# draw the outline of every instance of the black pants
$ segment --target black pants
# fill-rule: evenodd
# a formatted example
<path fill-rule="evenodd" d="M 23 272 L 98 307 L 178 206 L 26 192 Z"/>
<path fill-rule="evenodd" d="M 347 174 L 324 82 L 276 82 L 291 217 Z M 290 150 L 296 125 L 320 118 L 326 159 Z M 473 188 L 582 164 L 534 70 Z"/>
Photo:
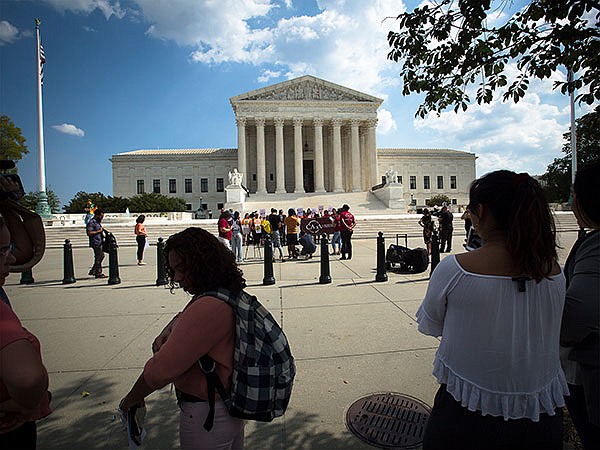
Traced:
<path fill-rule="evenodd" d="M 432 412 L 424 433 L 423 449 L 562 449 L 563 443 L 563 417 L 562 408 L 557 408 L 554 417 L 541 413 L 539 422 L 535 422 L 529 419 L 511 419 L 506 421 L 503 417 L 484 416 L 478 411 L 473 412 L 465 408 L 446 391 L 446 385 L 442 384 L 436 395 Z"/>
<path fill-rule="evenodd" d="M 440 252 L 450 252 L 452 247 L 452 237 L 453 229 L 451 228 L 449 229 L 441 229 L 440 232 Z"/>
<path fill-rule="evenodd" d="M 138 261 L 142 261 L 145 248 L 146 240 L 146 236 L 142 235 L 138 235 L 136 236 L 137 246 L 137 259 Z"/>
<path fill-rule="evenodd" d="M 37 429 L 35 421 L 31 421 L 25 423 L 20 427 L 7 433 L 0 434 L 0 446 L 3 450 L 20 449 L 36 449 L 37 433 Z"/>
<path fill-rule="evenodd" d="M 353 232 L 354 231 L 345 229 L 346 230 L 341 230 L 341 242 L 342 240 L 341 248 L 341 252 L 342 258 L 346 258 L 350 259 L 352 256 L 352 245 L 351 240 Z"/>
<path fill-rule="evenodd" d="M 104 258 L 104 253 L 102 249 L 102 246 L 96 246 L 92 247 L 94 254 L 94 263 L 92 267 L 91 272 L 93 275 L 97 275 L 102 274 L 102 262 Z"/>
<path fill-rule="evenodd" d="M 600 427 L 590 422 L 588 415 L 584 390 L 583 385 L 576 385 L 568 384 L 570 395 L 565 397 L 565 401 L 571 418 L 581 440 L 585 450 L 600 449 Z"/>

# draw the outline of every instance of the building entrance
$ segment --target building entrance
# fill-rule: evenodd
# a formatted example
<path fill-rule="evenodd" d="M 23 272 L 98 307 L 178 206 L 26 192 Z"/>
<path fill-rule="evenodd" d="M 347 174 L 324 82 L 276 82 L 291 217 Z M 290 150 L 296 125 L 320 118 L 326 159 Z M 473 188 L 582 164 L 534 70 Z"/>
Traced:
<path fill-rule="evenodd" d="M 315 192 L 314 183 L 314 160 L 303 160 L 303 183 L 304 191 L 308 193 L 309 192 Z"/>

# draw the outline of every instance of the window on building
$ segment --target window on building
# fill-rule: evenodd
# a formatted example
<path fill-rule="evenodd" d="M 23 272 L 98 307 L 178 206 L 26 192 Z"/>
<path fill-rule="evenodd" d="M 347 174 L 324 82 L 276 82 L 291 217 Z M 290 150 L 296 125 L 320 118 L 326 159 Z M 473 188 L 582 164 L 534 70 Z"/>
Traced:
<path fill-rule="evenodd" d="M 410 176 L 410 189 L 416 189 L 416 176 Z"/>
<path fill-rule="evenodd" d="M 208 178 L 201 178 L 200 182 L 201 186 L 201 192 L 208 192 Z"/>
<path fill-rule="evenodd" d="M 186 178 L 184 182 L 185 183 L 184 190 L 185 188 L 185 193 L 192 193 L 192 179 L 190 178 Z"/>
<path fill-rule="evenodd" d="M 188 203 L 186 205 L 186 211 L 191 211 L 192 209 L 192 204 Z"/>
<path fill-rule="evenodd" d="M 457 189 L 457 177 L 455 176 L 450 176 L 450 188 L 453 189 Z"/>
<path fill-rule="evenodd" d="M 384 185 L 386 182 L 386 177 L 384 176 L 381 177 L 381 181 Z"/>
<path fill-rule="evenodd" d="M 144 180 L 137 180 L 137 194 L 142 194 L 145 192 L 144 187 Z"/>
<path fill-rule="evenodd" d="M 423 183 L 424 181 L 424 189 L 430 189 L 430 176 L 424 176 Z"/>
<path fill-rule="evenodd" d="M 175 193 L 177 192 L 176 183 L 176 179 L 169 179 L 169 193 Z"/>
<path fill-rule="evenodd" d="M 274 177 L 273 173 L 270 173 L 269 177 L 270 179 L 270 181 L 274 181 Z"/>
<path fill-rule="evenodd" d="M 224 208 L 224 204 L 222 203 L 217 203 L 217 208 L 219 211 Z"/>
<path fill-rule="evenodd" d="M 208 204 L 206 203 L 202 203 L 202 208 L 203 210 L 207 210 L 208 208 Z"/>
<path fill-rule="evenodd" d="M 224 179 L 222 178 L 216 178 L 216 191 L 219 192 L 224 192 Z"/>
<path fill-rule="evenodd" d="M 160 179 L 153 179 L 153 193 L 160 193 Z"/>
<path fill-rule="evenodd" d="M 456 205 L 457 205 L 457 199 L 453 198 L 455 199 L 451 199 L 451 204 Z"/>
<path fill-rule="evenodd" d="M 439 189 L 443 189 L 444 187 L 444 185 L 443 176 L 437 176 L 437 188 Z"/>
<path fill-rule="evenodd" d="M 255 181 L 257 180 L 257 178 L 256 174 L 252 174 L 252 180 Z"/>
<path fill-rule="evenodd" d="M 397 177 L 397 182 L 401 184 L 403 183 L 402 176 L 400 175 L 398 176 Z"/>

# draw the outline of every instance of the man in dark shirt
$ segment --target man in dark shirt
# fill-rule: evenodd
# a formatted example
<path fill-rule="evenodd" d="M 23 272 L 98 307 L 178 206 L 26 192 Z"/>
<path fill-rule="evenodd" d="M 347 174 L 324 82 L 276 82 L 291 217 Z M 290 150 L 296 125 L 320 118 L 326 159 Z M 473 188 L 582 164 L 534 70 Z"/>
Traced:
<path fill-rule="evenodd" d="M 93 218 L 88 221 L 86 228 L 89 239 L 89 246 L 93 249 L 94 255 L 94 263 L 88 275 L 95 275 L 95 278 L 107 278 L 107 276 L 102 273 L 102 262 L 104 258 L 104 254 L 102 246 L 104 240 L 103 233 L 103 227 L 101 226 L 101 222 L 104 215 L 100 209 L 96 209 Z"/>
<path fill-rule="evenodd" d="M 273 249 L 278 248 L 281 262 L 285 261 L 284 260 L 283 251 L 281 241 L 281 230 L 282 226 L 281 217 L 275 208 L 271 208 L 271 214 L 267 218 L 271 226 L 271 234 Z M 274 254 L 273 257 L 274 260 Z"/>
<path fill-rule="evenodd" d="M 440 235 L 440 253 L 451 252 L 452 243 L 453 223 L 452 225 L 453 216 L 448 207 L 444 204 L 441 211 L 439 215 Z"/>

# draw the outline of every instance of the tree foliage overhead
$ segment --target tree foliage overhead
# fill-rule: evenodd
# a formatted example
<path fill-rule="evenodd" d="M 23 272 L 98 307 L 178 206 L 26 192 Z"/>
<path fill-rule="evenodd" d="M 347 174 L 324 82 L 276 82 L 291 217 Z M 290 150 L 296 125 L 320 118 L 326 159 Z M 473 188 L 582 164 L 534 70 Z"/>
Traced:
<path fill-rule="evenodd" d="M 21 129 L 15 126 L 8 116 L 2 115 L 0 118 L 0 159 L 16 160 L 20 160 L 24 154 L 29 153 L 25 142 L 27 140 L 23 137 Z"/>
<path fill-rule="evenodd" d="M 572 149 L 570 140 L 571 136 L 570 131 L 563 135 L 565 142 L 562 151 L 565 155 L 564 157 L 555 159 L 548 167 L 545 173 L 541 176 L 541 180 L 549 201 L 561 203 L 568 201 L 571 184 Z M 593 111 L 576 120 L 576 138 L 577 160 L 578 166 L 588 162 L 600 160 L 600 105 Z"/>
<path fill-rule="evenodd" d="M 471 101 L 467 91 L 469 87 L 477 85 L 475 98 L 478 104 L 492 102 L 494 91 L 502 92 L 503 100 L 519 101 L 526 93 L 530 78 L 547 79 L 561 66 L 571 69 L 575 75 L 571 81 L 556 81 L 554 85 L 563 95 L 586 87 L 577 97 L 577 101 L 592 104 L 600 99 L 600 13 L 597 0 L 534 0 L 499 27 L 488 25 L 490 17 L 509 4 L 509 0 L 500 0 L 492 4 L 491 0 L 441 0 L 429 3 L 398 16 L 399 30 L 388 32 L 388 42 L 391 48 L 387 58 L 403 65 L 400 74 L 403 80 L 403 94 L 424 93 L 425 99 L 416 112 L 416 116 L 424 117 L 431 111 L 440 112 L 452 106 L 455 111 L 467 109 Z M 516 62 L 519 73 L 510 80 L 507 67 L 512 61 Z"/>

